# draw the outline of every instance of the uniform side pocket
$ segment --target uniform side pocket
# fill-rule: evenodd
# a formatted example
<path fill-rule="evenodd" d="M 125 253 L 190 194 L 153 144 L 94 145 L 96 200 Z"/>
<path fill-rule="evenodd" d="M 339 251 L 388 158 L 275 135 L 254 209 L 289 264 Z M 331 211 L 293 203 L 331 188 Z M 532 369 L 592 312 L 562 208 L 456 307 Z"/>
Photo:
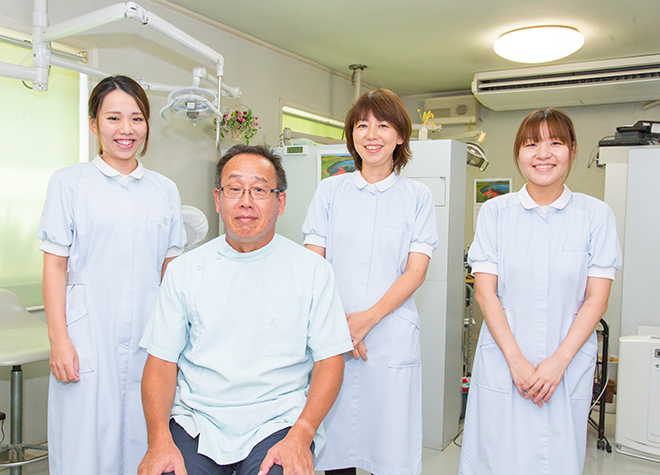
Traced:
<path fill-rule="evenodd" d="M 405 308 L 401 307 L 390 314 L 391 322 L 391 330 L 389 360 L 389 367 L 396 368 L 421 366 L 421 361 L 420 340 L 419 317 L 417 313 Z"/>
<path fill-rule="evenodd" d="M 592 399 L 593 379 L 597 353 L 598 349 L 592 342 L 588 341 L 583 346 L 576 354 L 566 370 L 564 380 L 567 387 L 567 391 L 571 399 Z"/>
<path fill-rule="evenodd" d="M 482 388 L 494 391 L 509 394 L 513 383 L 511 375 L 505 358 L 497 343 L 492 340 L 479 346 L 476 353 L 475 358 L 472 378 L 471 382 Z"/>
<path fill-rule="evenodd" d="M 67 310 L 66 315 L 68 335 L 75 348 L 78 355 L 79 363 L 79 373 L 94 372 L 94 346 L 90 320 L 88 303 L 85 299 L 83 302 Z M 84 287 L 79 284 L 74 287 Z"/>

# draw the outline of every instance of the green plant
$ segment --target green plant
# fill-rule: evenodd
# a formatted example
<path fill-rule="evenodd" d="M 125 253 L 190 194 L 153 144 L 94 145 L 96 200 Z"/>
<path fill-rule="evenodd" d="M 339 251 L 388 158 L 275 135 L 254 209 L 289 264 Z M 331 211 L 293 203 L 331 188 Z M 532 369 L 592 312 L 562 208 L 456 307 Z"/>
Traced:
<path fill-rule="evenodd" d="M 260 128 L 257 121 L 259 117 L 254 115 L 251 108 L 246 108 L 246 110 L 241 110 L 237 109 L 232 111 L 228 108 L 218 123 L 217 118 L 216 121 L 220 130 L 220 135 L 223 140 L 227 133 L 231 133 L 233 139 L 239 139 L 244 138 L 249 146 L 249 140 L 255 136 Z"/>

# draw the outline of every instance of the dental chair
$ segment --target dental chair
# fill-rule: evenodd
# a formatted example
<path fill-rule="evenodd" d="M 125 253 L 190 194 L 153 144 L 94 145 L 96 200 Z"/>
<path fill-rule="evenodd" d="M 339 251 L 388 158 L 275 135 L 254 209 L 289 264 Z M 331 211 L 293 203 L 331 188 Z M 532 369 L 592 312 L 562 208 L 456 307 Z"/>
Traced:
<path fill-rule="evenodd" d="M 33 445 L 23 444 L 22 438 L 23 420 L 23 378 L 21 365 L 41 361 L 48 360 L 50 349 L 46 324 L 28 312 L 14 293 L 4 289 L 0 289 L 0 366 L 11 366 L 11 403 L 10 438 L 9 445 L 0 445 L 0 470 L 10 468 L 10 475 L 22 475 L 22 466 L 48 458 L 47 448 L 42 445 Z M 30 458 L 26 458 L 25 449 L 33 450 L 46 453 Z"/>

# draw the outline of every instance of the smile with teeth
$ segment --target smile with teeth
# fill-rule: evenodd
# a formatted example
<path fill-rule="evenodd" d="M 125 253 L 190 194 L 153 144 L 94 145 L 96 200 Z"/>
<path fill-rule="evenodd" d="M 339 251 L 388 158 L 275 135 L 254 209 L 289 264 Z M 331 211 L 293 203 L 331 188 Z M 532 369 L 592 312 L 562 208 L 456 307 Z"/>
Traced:
<path fill-rule="evenodd" d="M 116 139 L 115 142 L 121 146 L 128 146 L 132 145 L 135 141 L 136 140 L 130 139 Z"/>
<path fill-rule="evenodd" d="M 535 165 L 534 168 L 538 170 L 548 170 L 554 167 L 556 165 L 551 165 L 547 164 L 549 165 Z"/>
<path fill-rule="evenodd" d="M 365 145 L 365 149 L 370 150 L 378 150 L 382 148 L 382 146 L 380 145 Z"/>

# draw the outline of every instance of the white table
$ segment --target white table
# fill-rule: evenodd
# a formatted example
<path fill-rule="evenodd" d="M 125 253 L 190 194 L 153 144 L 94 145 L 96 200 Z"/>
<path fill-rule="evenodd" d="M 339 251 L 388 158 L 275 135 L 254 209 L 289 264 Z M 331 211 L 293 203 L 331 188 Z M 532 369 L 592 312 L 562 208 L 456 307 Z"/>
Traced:
<path fill-rule="evenodd" d="M 47 448 L 41 445 L 33 445 L 23 444 L 22 438 L 23 412 L 23 379 L 21 365 L 41 361 L 48 360 L 50 349 L 46 324 L 28 312 L 14 293 L 4 289 L 0 289 L 0 366 L 11 366 L 11 400 L 10 445 L 0 445 L 0 455 L 9 452 L 9 460 L 5 462 L 0 462 L 0 469 L 10 467 L 10 475 L 22 475 L 22 466 L 48 458 Z M 46 453 L 29 459 L 24 456 L 26 448 L 45 452 Z"/>

